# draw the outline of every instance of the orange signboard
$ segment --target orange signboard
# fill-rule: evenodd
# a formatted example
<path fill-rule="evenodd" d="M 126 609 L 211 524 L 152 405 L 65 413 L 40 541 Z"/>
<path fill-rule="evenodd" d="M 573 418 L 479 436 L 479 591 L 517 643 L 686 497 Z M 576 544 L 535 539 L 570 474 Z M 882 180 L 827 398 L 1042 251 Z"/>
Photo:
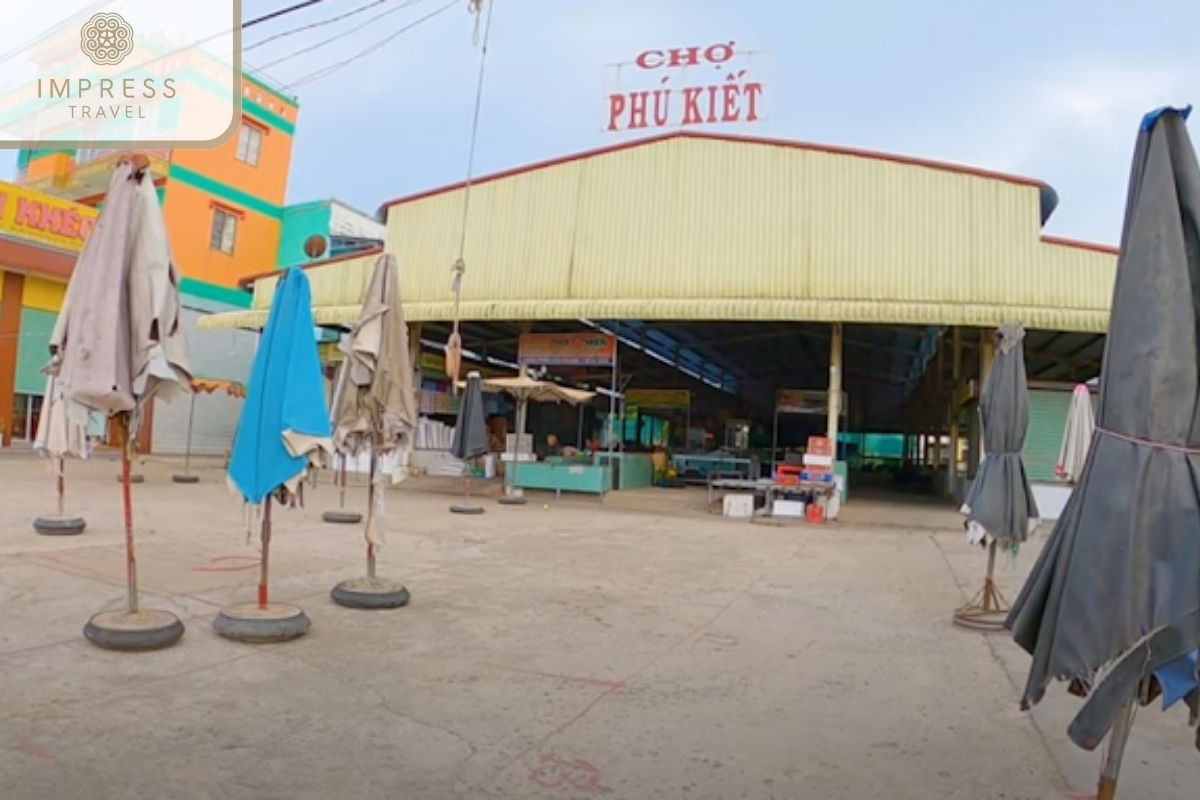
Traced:
<path fill-rule="evenodd" d="M 616 338 L 604 333 L 537 334 L 521 334 L 519 342 L 518 361 L 524 365 L 547 366 L 588 366 L 613 365 L 616 354 Z"/>
<path fill-rule="evenodd" d="M 13 184 L 0 183 L 0 235 L 11 237 L 74 252 L 80 251 L 99 214 L 96 209 Z"/>

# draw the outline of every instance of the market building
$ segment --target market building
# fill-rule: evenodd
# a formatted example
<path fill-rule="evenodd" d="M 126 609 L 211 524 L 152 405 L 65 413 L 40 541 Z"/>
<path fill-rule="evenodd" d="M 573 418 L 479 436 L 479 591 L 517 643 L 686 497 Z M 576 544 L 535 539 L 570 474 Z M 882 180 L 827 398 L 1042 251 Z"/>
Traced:
<path fill-rule="evenodd" d="M 615 338 L 618 425 L 624 444 L 666 444 L 698 473 L 727 465 L 707 451 L 727 443 L 761 474 L 791 458 L 813 434 L 832 434 L 841 462 L 868 461 L 867 436 L 904 435 L 897 453 L 876 455 L 923 463 L 941 491 L 960 494 L 979 458 L 976 400 L 991 354 L 991 330 L 1006 322 L 1024 324 L 1032 409 L 1025 461 L 1034 480 L 1051 482 L 1071 387 L 1098 375 L 1116 259 L 1112 248 L 1043 236 L 1042 227 L 1058 203 L 1052 188 L 1037 180 L 892 155 L 781 141 L 676 131 L 473 180 L 463 256 L 467 268 L 459 307 L 465 348 L 490 365 L 518 363 L 523 335 L 554 333 L 568 350 L 572 334 Z M 406 317 L 431 356 L 448 336 L 456 306 L 449 277 L 459 249 L 465 185 L 454 185 L 385 203 L 386 247 L 400 262 Z M 316 321 L 335 329 L 353 323 L 374 256 L 370 254 L 311 265 Z M 552 427 L 558 439 L 576 446 L 607 425 L 605 400 L 577 428 L 550 408 L 533 424 L 535 439 Z M 264 323 L 275 280 L 257 280 L 250 309 L 208 317 L 202 329 L 258 328 Z M 549 367 L 547 373 L 603 389 L 610 383 L 607 369 Z"/>

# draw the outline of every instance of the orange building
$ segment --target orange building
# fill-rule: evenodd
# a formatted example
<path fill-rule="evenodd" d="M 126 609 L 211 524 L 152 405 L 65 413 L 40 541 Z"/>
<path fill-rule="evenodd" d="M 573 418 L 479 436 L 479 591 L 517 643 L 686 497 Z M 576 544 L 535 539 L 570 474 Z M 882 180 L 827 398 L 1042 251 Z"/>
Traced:
<path fill-rule="evenodd" d="M 175 259 L 181 272 L 185 321 L 195 373 L 206 377 L 245 381 L 253 358 L 253 335 L 194 335 L 196 322 L 201 315 L 247 307 L 250 295 L 237 287 L 240 279 L 277 267 L 298 101 L 249 75 L 242 75 L 242 123 L 237 135 L 220 147 L 209 150 L 145 150 L 162 203 Z M 4 275 L 4 307 L 10 345 L 7 351 L 0 332 L 0 418 L 4 441 L 31 437 L 44 380 L 38 372 L 45 361 L 47 343 L 78 248 L 65 250 L 61 241 L 53 252 L 20 255 L 0 242 L 0 270 Z M 120 153 L 113 150 L 49 150 L 20 151 L 17 182 L 58 209 L 88 218 L 101 203 Z M 192 448 L 197 452 L 219 452 L 229 445 L 237 415 L 234 400 L 218 394 L 197 398 Z M 187 425 L 188 403 L 178 403 L 152 411 L 142 449 L 163 452 L 182 452 Z M 0 229 L 0 240 L 13 233 Z"/>

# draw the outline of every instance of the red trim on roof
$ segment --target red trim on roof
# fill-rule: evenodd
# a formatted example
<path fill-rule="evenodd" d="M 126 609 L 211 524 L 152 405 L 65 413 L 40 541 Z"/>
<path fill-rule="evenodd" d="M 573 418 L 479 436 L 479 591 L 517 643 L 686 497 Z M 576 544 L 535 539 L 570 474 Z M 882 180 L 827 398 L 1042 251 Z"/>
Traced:
<path fill-rule="evenodd" d="M 1083 241 L 1060 237 L 1043 235 L 1041 238 L 1044 243 L 1083 249 L 1106 254 L 1115 255 L 1119 255 L 1119 248 L 1113 246 Z"/>
<path fill-rule="evenodd" d="M 344 261 L 380 254 L 384 252 L 384 247 L 376 247 L 342 255 L 335 258 L 313 261 L 295 265 L 304 270 L 328 265 Z M 290 266 L 246 276 L 239 279 L 237 284 L 240 288 L 248 289 L 258 280 L 279 275 L 286 271 Z"/>
<path fill-rule="evenodd" d="M 985 178 L 1040 188 L 1044 183 L 1035 179 L 950 163 L 866 150 L 790 140 L 690 131 L 675 131 L 669 133 L 641 138 L 580 152 L 490 174 L 473 180 L 472 184 L 477 185 L 567 163 L 675 139 L 686 139 L 762 145 L 883 161 Z M 381 211 L 395 205 L 412 202 L 462 188 L 467 184 L 463 181 L 391 200 L 382 204 Z"/>

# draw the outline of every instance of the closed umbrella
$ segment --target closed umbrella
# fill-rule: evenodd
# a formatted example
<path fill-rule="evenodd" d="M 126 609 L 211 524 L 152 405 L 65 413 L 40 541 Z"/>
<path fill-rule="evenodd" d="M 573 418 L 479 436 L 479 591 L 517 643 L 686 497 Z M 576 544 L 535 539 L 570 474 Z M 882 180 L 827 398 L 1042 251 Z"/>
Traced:
<path fill-rule="evenodd" d="M 1093 407 L 1090 389 L 1086 384 L 1079 384 L 1074 388 L 1070 404 L 1059 458 L 1055 471 L 1057 476 L 1062 480 L 1069 483 L 1075 483 L 1082 472 L 1095 427 Z"/>
<path fill-rule="evenodd" d="M 310 622 L 302 610 L 292 605 L 270 603 L 268 590 L 272 497 L 282 504 L 295 505 L 304 479 L 322 457 L 333 453 L 312 311 L 311 288 L 305 272 L 293 266 L 280 277 L 255 358 L 230 457 L 227 480 L 250 507 L 261 507 L 261 557 L 257 604 L 240 604 L 223 609 L 214 621 L 214 628 L 224 637 L 246 641 L 281 641 L 305 634 Z"/>
<path fill-rule="evenodd" d="M 1075 744 L 1092 750 L 1112 731 L 1097 795 L 1103 799 L 1115 797 L 1120 760 L 1138 700 L 1147 701 L 1156 690 L 1152 674 L 1186 658 L 1200 646 L 1200 298 L 1200 248 L 1196 226 L 1200 216 L 1200 169 L 1184 123 L 1189 110 L 1161 109 L 1144 117 L 1135 149 L 1099 390 L 1099 409 L 1088 457 L 1068 502 L 1008 618 L 1015 641 L 1033 656 L 1021 703 L 1026 709 L 1040 701 L 1052 679 L 1067 679 L 1089 697 L 1068 731 Z M 1200 691 L 1188 690 L 1193 725 L 1200 707 Z"/>
<path fill-rule="evenodd" d="M 170 252 L 165 223 L 154 185 L 144 172 L 149 160 L 139 154 L 122 162 L 114 172 L 100 216 L 76 264 L 50 342 L 52 359 L 47 371 L 55 377 L 45 449 L 52 458 L 85 457 L 89 417 L 94 410 L 109 417 L 121 441 L 122 484 L 127 570 L 128 605 L 124 612 L 100 612 L 89 621 L 84 634 L 96 645 L 118 649 L 151 649 L 176 643 L 183 633 L 182 623 L 171 613 L 139 608 L 129 465 L 142 409 L 153 396 L 168 401 L 190 390 L 191 375 L 180 320 L 179 280 Z"/>
<path fill-rule="evenodd" d="M 367 544 L 367 578 L 343 582 L 333 589 L 333 599 L 343 605 L 359 608 L 399 607 L 410 599 L 407 590 L 397 583 L 376 578 L 376 550 L 382 546 L 382 476 L 379 467 L 380 457 L 401 451 L 410 442 L 417 420 L 413 380 L 406 325 L 399 295 L 399 272 L 394 256 L 379 255 L 363 300 L 361 315 L 344 346 L 345 360 L 341 369 L 332 412 L 334 445 L 338 453 L 356 456 L 365 451 L 370 455 L 368 502 L 365 536 Z"/>
<path fill-rule="evenodd" d="M 80 458 L 89 458 L 90 450 L 87 425 L 81 426 L 67 414 L 61 385 L 57 377 L 59 362 L 53 361 L 43 371 L 48 375 L 34 442 L 35 451 L 45 454 L 60 454 L 51 458 L 56 490 L 56 514 L 39 516 L 33 520 L 34 530 L 43 535 L 78 535 L 86 529 L 86 522 L 81 516 L 65 514 L 65 460 L 61 454 L 71 453 Z"/>
<path fill-rule="evenodd" d="M 1029 420 L 1029 400 L 1023 346 L 1025 332 L 1020 325 L 1005 324 L 994 333 L 994 359 L 984 382 L 979 406 L 985 455 L 962 509 L 967 518 L 968 538 L 972 544 L 987 544 L 988 563 L 984 586 L 972 600 L 956 612 L 954 621 L 962 626 L 985 630 L 1000 630 L 1008 604 L 995 585 L 994 572 L 998 547 L 1014 553 L 1037 526 L 1038 511 L 1021 456 Z"/>
<path fill-rule="evenodd" d="M 468 375 L 465 390 L 462 395 L 451 447 L 451 454 L 460 461 L 468 462 L 480 457 L 488 452 L 487 432 L 484 417 L 480 373 L 471 371 Z M 470 504 L 470 464 L 466 463 L 464 479 L 464 501 L 460 504 L 451 505 L 450 510 L 454 513 L 479 515 L 485 511 L 482 507 Z"/>

